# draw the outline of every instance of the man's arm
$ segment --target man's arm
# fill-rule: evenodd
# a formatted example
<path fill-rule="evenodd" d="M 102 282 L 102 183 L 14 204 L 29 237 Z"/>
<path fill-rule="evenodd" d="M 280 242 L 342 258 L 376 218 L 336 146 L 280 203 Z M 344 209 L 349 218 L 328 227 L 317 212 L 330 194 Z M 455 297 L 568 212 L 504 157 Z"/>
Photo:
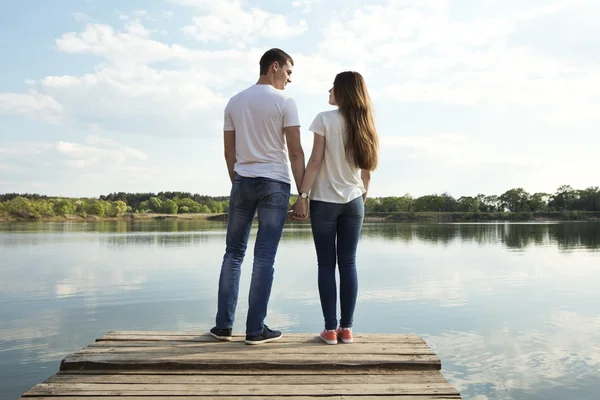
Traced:
<path fill-rule="evenodd" d="M 284 132 L 286 137 L 287 146 L 290 159 L 291 167 L 298 192 L 300 194 L 300 188 L 304 176 L 305 168 L 305 158 L 300 139 L 300 126 L 292 126 L 284 128 Z"/>
<path fill-rule="evenodd" d="M 224 154 L 231 182 L 233 183 L 234 175 L 234 167 L 237 159 L 236 156 L 235 131 L 229 131 L 225 130 L 224 133 Z"/>

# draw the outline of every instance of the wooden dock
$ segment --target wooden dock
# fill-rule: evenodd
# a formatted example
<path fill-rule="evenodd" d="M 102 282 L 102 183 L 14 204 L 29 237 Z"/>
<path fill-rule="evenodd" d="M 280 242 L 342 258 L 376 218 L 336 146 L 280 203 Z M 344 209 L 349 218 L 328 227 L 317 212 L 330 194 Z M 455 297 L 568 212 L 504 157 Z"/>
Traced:
<path fill-rule="evenodd" d="M 111 332 L 90 345 L 63 359 L 58 373 L 24 393 L 21 400 L 105 400 L 114 397 L 124 400 L 198 400 L 212 398 L 221 400 L 240 399 L 282 398 L 291 400 L 330 399 L 382 400 L 386 399 L 411 400 L 460 399 L 460 393 L 441 375 L 441 361 L 423 339 L 416 335 L 376 334 L 356 335 L 353 344 L 324 345 L 315 334 L 286 334 L 278 341 L 256 346 L 245 345 L 243 335 L 237 335 L 232 342 L 219 342 L 206 333 L 150 332 Z"/>

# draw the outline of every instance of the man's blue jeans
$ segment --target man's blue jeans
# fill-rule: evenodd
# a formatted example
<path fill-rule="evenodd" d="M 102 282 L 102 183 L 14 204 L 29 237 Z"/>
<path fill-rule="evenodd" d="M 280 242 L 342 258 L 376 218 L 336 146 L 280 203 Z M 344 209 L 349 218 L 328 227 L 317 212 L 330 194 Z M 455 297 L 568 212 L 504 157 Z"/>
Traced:
<path fill-rule="evenodd" d="M 318 266 L 318 285 L 321 304 L 326 330 L 332 330 L 338 328 L 337 313 L 336 262 L 339 268 L 340 282 L 340 305 L 341 311 L 340 326 L 344 328 L 352 327 L 358 289 L 358 282 L 356 264 L 356 253 L 364 216 L 364 204 L 362 196 L 344 204 L 340 204 L 310 200 L 310 219 L 317 256 Z"/>
<path fill-rule="evenodd" d="M 266 178 L 253 178 L 243 177 L 235 173 L 230 197 L 226 243 L 226 250 L 221 268 L 218 295 L 218 308 L 216 319 L 216 328 L 233 328 L 239 288 L 241 265 L 243 261 L 252 224 L 255 214 L 258 210 L 258 230 L 254 250 L 254 258 L 249 297 L 249 306 L 246 324 L 246 335 L 257 335 L 262 333 L 273 280 L 275 256 L 287 216 L 290 193 L 290 184 Z"/>

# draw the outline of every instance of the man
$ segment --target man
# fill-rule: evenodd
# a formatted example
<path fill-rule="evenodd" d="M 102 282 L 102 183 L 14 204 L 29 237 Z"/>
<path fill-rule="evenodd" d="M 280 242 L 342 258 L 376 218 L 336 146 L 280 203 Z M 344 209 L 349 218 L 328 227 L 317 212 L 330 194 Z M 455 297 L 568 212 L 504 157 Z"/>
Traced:
<path fill-rule="evenodd" d="M 224 123 L 224 137 L 225 157 L 232 185 L 229 204 L 226 249 L 221 268 L 218 293 L 218 308 L 215 327 L 210 330 L 211 335 L 220 340 L 231 340 L 239 287 L 240 269 L 245 253 L 254 215 L 258 210 L 258 230 L 254 250 L 254 261 L 249 296 L 249 306 L 246 323 L 246 344 L 260 344 L 280 339 L 283 333 L 268 328 L 264 323 L 273 280 L 274 261 L 284 224 L 287 217 L 291 182 L 288 165 L 290 163 L 296 186 L 301 186 L 305 167 L 304 153 L 301 145 L 299 117 L 295 101 L 282 92 L 290 81 L 294 63 L 291 57 L 283 51 L 275 48 L 267 51 L 260 59 L 260 75 L 257 83 L 232 97 L 225 108 Z M 305 207 L 295 210 L 295 214 L 308 212 Z"/>

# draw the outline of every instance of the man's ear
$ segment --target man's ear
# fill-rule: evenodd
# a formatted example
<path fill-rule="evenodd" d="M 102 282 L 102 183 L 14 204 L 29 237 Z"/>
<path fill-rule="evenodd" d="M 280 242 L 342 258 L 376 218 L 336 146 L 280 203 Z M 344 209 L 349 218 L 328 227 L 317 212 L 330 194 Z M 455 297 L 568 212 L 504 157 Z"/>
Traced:
<path fill-rule="evenodd" d="M 279 61 L 274 61 L 272 65 L 274 72 L 278 72 L 276 71 L 278 70 L 280 66 L 278 62 Z"/>

